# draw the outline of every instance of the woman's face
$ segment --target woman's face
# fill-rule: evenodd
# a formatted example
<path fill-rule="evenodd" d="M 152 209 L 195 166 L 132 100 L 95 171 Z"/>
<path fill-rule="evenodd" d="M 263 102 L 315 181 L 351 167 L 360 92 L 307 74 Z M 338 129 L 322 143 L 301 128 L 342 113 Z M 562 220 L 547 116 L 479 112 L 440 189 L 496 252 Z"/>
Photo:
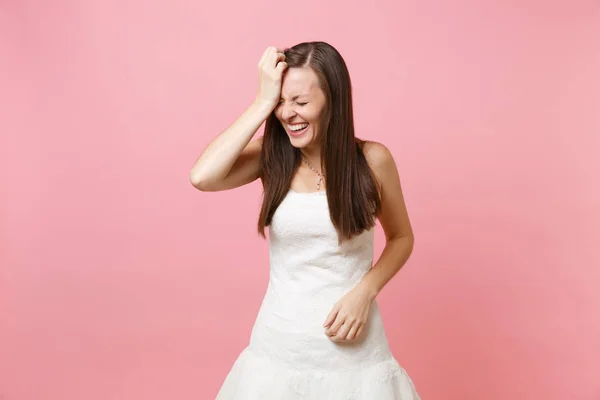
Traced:
<path fill-rule="evenodd" d="M 282 83 L 281 98 L 279 103 L 275 109 L 275 113 L 285 130 L 289 138 L 292 145 L 297 148 L 303 148 L 315 144 L 319 133 L 318 128 L 323 111 L 325 107 L 326 100 L 323 92 L 320 88 L 317 75 L 311 67 L 293 67 L 285 71 Z"/>

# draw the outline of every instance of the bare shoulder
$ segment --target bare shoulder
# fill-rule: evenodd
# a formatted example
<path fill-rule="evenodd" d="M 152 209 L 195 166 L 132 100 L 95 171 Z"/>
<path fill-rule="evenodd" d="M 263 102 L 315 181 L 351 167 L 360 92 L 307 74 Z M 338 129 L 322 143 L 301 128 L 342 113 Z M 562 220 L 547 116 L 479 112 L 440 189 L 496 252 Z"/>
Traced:
<path fill-rule="evenodd" d="M 362 148 L 363 153 L 369 166 L 373 171 L 380 184 L 388 178 L 390 173 L 393 175 L 397 174 L 397 168 L 392 154 L 388 148 L 382 143 L 374 141 L 365 141 Z"/>
<path fill-rule="evenodd" d="M 377 142 L 365 142 L 363 146 L 363 153 L 367 162 L 380 186 L 381 194 L 381 209 L 378 216 L 386 235 L 387 239 L 399 237 L 413 237 L 412 229 L 405 203 L 398 170 L 392 154 L 386 146 Z"/>

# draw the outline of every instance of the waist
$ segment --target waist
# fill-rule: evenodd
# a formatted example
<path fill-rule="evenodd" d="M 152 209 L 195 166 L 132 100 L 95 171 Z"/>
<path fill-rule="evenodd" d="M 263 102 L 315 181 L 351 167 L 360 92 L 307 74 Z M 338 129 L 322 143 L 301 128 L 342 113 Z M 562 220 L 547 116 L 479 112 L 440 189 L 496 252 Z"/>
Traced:
<path fill-rule="evenodd" d="M 318 296 L 333 297 L 342 295 L 352 289 L 360 281 L 370 268 L 371 264 L 364 264 L 359 266 L 355 265 L 349 266 L 322 267 L 310 265 L 294 266 L 296 265 L 271 265 L 269 281 L 269 287 L 273 292 L 282 294 L 308 297 Z"/>
<path fill-rule="evenodd" d="M 366 359 L 375 362 L 382 361 L 390 356 L 381 316 L 376 301 L 372 304 L 368 319 L 360 338 L 351 343 L 335 343 L 326 334 L 323 324 L 338 298 L 320 302 L 309 300 L 299 303 L 299 298 L 291 296 L 282 299 L 274 297 L 274 293 L 268 291 L 253 328 L 250 343 L 251 347 L 262 354 L 282 360 L 295 367 L 317 367 L 342 369 L 349 365 L 363 363 Z"/>

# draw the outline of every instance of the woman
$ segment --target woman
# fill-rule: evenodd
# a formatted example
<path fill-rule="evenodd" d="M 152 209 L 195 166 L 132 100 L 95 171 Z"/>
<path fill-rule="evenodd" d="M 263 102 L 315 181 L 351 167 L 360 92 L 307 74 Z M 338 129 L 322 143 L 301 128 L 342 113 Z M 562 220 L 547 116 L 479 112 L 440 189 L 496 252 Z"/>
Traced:
<path fill-rule="evenodd" d="M 247 347 L 242 351 L 225 380 L 217 397 L 223 400 L 318 399 L 419 400 L 411 379 L 391 354 L 375 297 L 407 260 L 413 248 L 413 236 L 394 160 L 384 144 L 356 139 L 354 133 L 350 77 L 345 62 L 335 48 L 323 42 L 300 43 L 289 49 L 267 48 L 259 63 L 259 92 L 253 104 L 229 127 L 209 143 L 192 168 L 189 180 L 200 191 L 217 191 L 235 188 L 260 178 L 265 189 L 257 230 L 265 237 L 264 228 L 269 227 L 270 280 Z M 372 266 L 375 219 L 380 221 L 386 235 L 386 246 L 377 263 Z M 251 139 L 264 121 L 264 138 Z"/>

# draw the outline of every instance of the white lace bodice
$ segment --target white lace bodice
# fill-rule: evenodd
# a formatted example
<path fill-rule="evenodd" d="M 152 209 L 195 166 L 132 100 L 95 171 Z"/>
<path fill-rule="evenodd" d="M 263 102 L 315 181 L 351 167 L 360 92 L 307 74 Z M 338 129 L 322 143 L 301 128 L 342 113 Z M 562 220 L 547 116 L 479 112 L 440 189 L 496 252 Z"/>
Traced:
<path fill-rule="evenodd" d="M 347 291 L 354 286 L 371 267 L 373 259 L 373 249 L 374 229 L 364 232 L 339 246 L 337 233 L 330 219 L 326 192 L 301 193 L 290 190 L 288 195 L 278 208 L 269 227 L 271 288 L 282 293 L 296 293 L 303 296 L 318 296 L 328 293 L 332 295 Z"/>

